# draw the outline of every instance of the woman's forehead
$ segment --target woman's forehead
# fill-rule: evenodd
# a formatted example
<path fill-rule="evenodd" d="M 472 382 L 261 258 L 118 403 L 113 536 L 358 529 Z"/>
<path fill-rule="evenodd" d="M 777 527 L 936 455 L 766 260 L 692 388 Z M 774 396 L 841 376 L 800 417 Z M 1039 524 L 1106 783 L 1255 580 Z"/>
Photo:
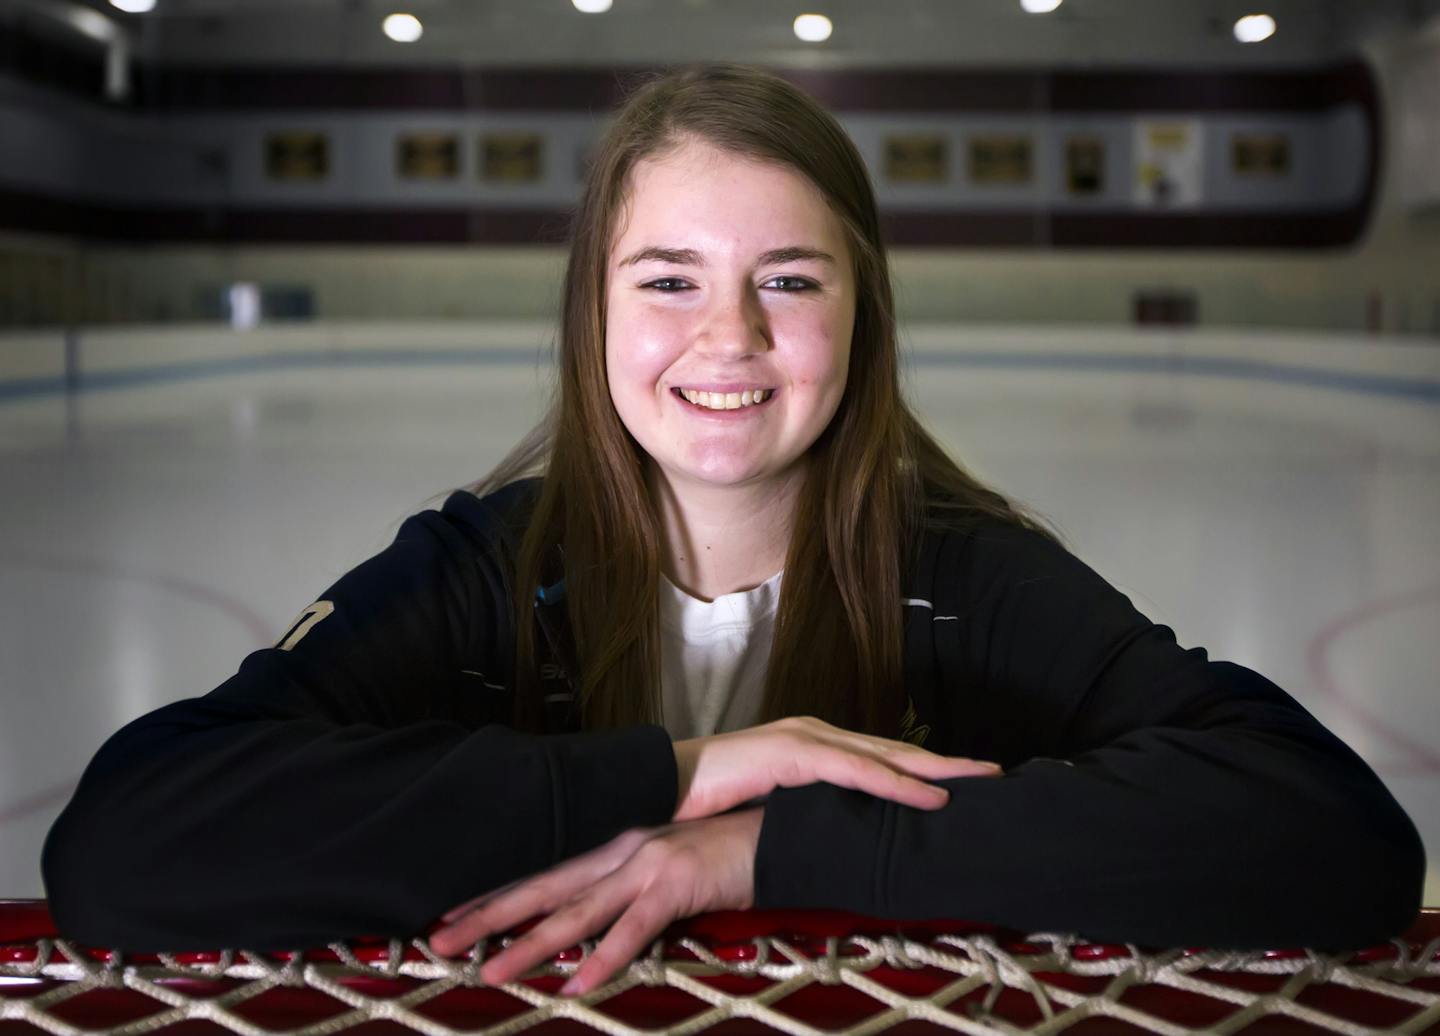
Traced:
<path fill-rule="evenodd" d="M 708 146 L 693 144 L 636 162 L 617 212 L 611 240 L 612 258 L 623 243 L 629 255 L 634 238 L 646 237 L 639 247 L 704 249 L 704 241 L 786 238 L 785 245 L 805 245 L 833 252 L 844 247 L 843 226 L 816 185 L 797 169 L 779 162 L 761 160 Z M 652 235 L 682 235 L 688 231 L 700 241 L 647 240 Z M 741 185 L 748 193 L 748 204 L 736 196 Z"/>
<path fill-rule="evenodd" d="M 724 190 L 730 182 L 743 180 L 747 187 L 824 205 L 823 193 L 802 171 L 781 161 L 754 157 L 702 143 L 690 143 L 638 160 L 629 173 L 625 200 L 643 206 L 647 195 L 660 191 L 671 193 L 678 191 Z"/>

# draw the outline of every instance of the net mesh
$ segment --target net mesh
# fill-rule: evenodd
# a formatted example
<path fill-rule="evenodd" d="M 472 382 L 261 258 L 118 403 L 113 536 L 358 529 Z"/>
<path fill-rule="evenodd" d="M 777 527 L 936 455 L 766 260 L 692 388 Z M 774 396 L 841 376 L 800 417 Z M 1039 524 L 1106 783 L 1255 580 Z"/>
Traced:
<path fill-rule="evenodd" d="M 356 1036 L 384 1031 L 505 1036 L 539 1026 L 543 1033 L 597 1031 L 613 1036 L 770 1033 L 849 1036 L 951 1031 L 970 1034 L 1135 1033 L 1440 1033 L 1440 911 L 1427 911 L 1404 938 L 1342 956 L 1297 949 L 1246 953 L 1093 944 L 1065 934 L 1009 932 L 992 926 L 937 922 L 884 922 L 836 912 L 713 914 L 677 923 L 612 981 L 577 999 L 559 997 L 558 988 L 597 943 L 589 939 L 504 987 L 487 987 L 478 968 L 539 920 L 479 943 L 461 958 L 439 959 L 422 940 L 362 940 L 303 951 L 134 954 L 76 946 L 51 932 L 42 904 L 0 904 L 0 1036 L 13 1032 L 140 1034 L 153 1032 L 309 1036 L 360 1030 Z"/>

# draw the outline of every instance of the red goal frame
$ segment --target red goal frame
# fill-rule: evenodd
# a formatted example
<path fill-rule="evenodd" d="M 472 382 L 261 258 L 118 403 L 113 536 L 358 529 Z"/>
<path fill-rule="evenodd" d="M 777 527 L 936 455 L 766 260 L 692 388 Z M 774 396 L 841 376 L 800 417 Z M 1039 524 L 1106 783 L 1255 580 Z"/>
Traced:
<path fill-rule="evenodd" d="M 1242 954 L 1090 943 L 1061 934 L 1017 932 L 985 924 L 949 921 L 890 921 L 835 911 L 717 912 L 673 923 L 644 956 L 604 986 L 580 998 L 560 998 L 557 990 L 590 946 L 574 947 L 504 988 L 487 987 L 478 977 L 478 966 L 539 918 L 477 945 L 465 957 L 441 961 L 418 941 L 360 939 L 300 950 L 260 954 L 231 950 L 170 954 L 136 954 L 71 944 L 58 936 L 43 900 L 0 901 L 0 1033 L 121 1034 L 323 1033 L 358 1028 L 360 1036 L 383 1032 L 508 1033 L 539 1025 L 544 1033 L 703 1033 L 719 1036 L 780 1033 L 1007 1033 L 1267 1033 L 1440 1032 L 1440 910 L 1425 910 L 1401 938 L 1353 953 L 1329 956 L 1298 948 Z"/>

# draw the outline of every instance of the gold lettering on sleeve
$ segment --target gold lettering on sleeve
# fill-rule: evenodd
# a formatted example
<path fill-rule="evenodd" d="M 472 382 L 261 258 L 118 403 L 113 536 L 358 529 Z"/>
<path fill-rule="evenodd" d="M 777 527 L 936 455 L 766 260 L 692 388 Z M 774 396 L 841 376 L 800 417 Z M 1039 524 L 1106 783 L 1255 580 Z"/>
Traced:
<path fill-rule="evenodd" d="M 903 731 L 900 739 L 918 746 L 922 746 L 931 729 L 931 725 L 927 724 L 917 726 L 918 716 L 911 699 L 907 698 L 907 708 L 901 722 Z"/>
<path fill-rule="evenodd" d="M 321 621 L 334 612 L 334 605 L 332 601 L 322 600 L 314 603 L 302 611 L 296 618 L 287 632 L 274 647 L 280 650 L 290 651 Z"/>

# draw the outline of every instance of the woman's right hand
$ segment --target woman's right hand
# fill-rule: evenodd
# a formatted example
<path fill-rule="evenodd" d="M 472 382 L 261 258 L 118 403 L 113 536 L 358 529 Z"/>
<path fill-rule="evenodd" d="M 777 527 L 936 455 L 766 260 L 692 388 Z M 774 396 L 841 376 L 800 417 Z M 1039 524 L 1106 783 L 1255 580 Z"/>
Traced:
<path fill-rule="evenodd" d="M 679 780 L 678 804 L 672 823 L 709 817 L 765 795 L 777 787 L 795 787 L 822 781 L 924 809 L 941 808 L 948 800 L 948 791 L 926 781 L 962 777 L 999 776 L 1003 770 L 994 763 L 939 755 L 909 743 L 848 731 L 813 717 L 791 717 L 732 732 L 674 742 Z"/>

